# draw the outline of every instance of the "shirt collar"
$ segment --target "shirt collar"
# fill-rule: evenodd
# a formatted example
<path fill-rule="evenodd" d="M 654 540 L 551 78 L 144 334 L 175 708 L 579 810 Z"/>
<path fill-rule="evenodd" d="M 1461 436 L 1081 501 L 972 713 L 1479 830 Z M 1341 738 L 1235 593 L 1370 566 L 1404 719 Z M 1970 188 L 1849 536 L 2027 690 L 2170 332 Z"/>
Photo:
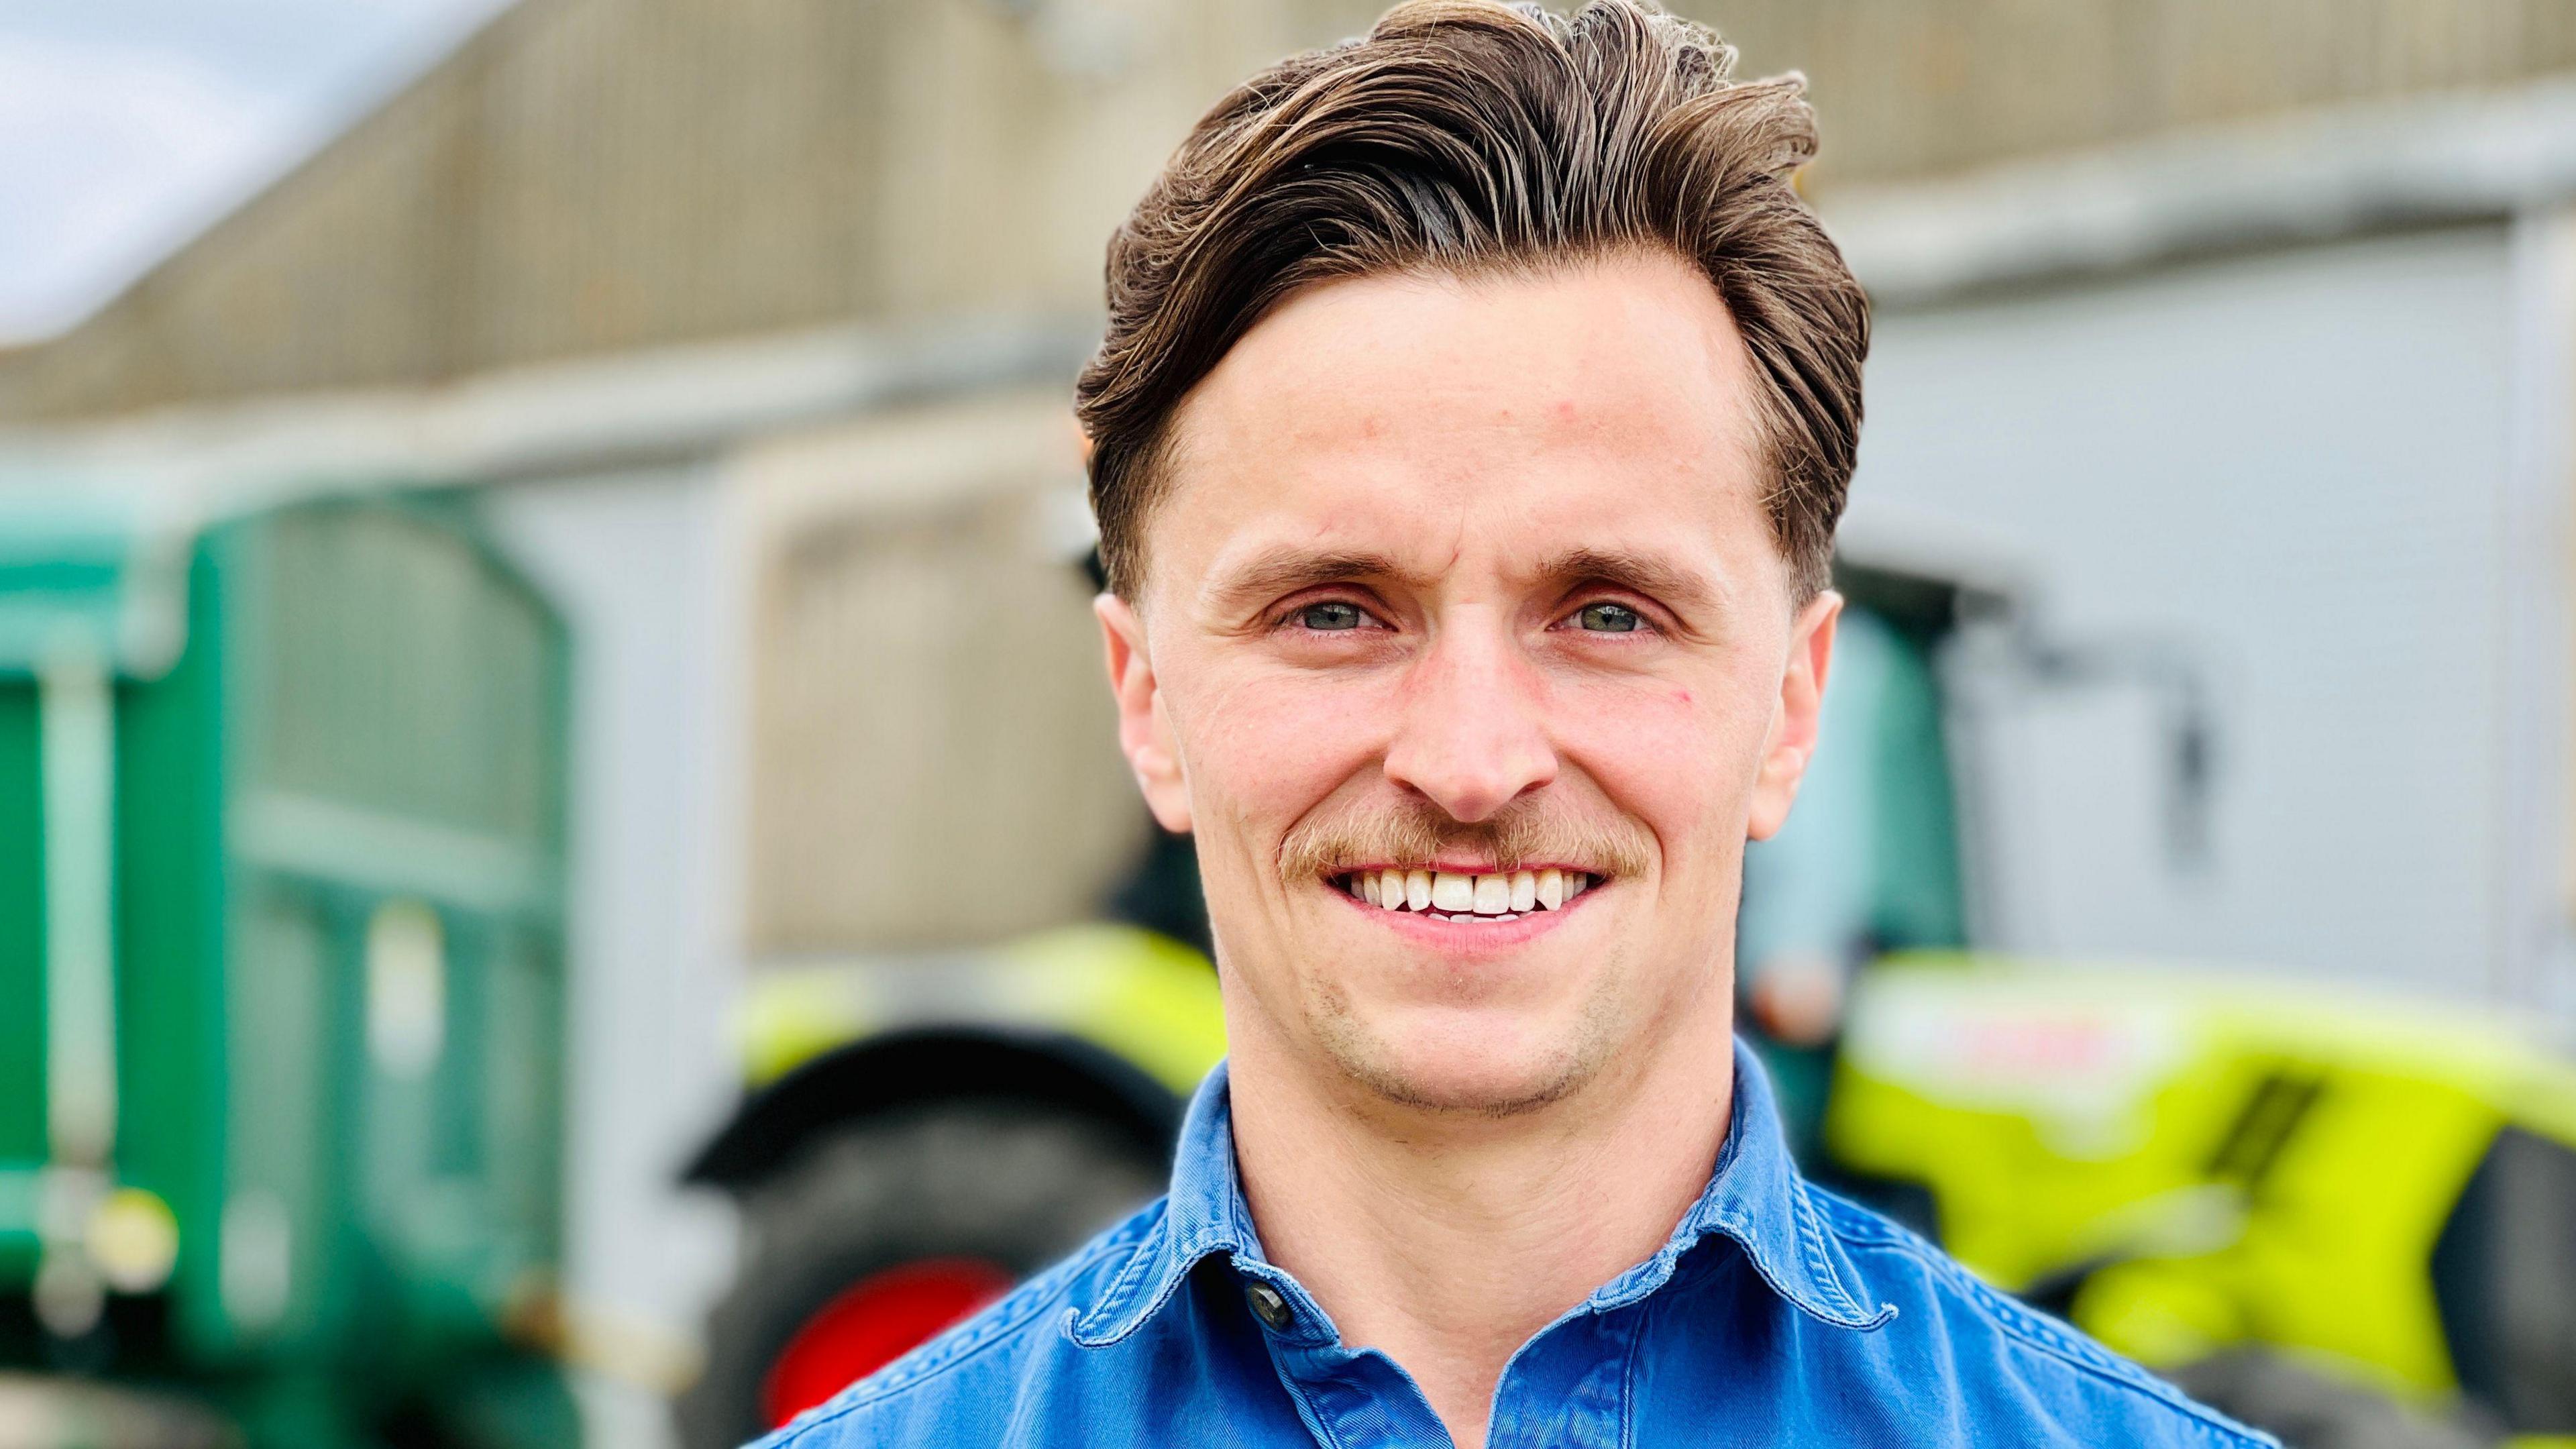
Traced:
<path fill-rule="evenodd" d="M 1598 1288 L 1586 1302 L 1595 1312 L 1613 1309 L 1647 1297 L 1671 1280 L 1684 1254 L 1711 1233 L 1729 1238 L 1743 1250 L 1763 1283 L 1805 1313 L 1829 1325 L 1858 1330 L 1874 1329 L 1894 1316 L 1893 1306 L 1862 1307 L 1857 1269 L 1826 1226 L 1788 1151 L 1767 1074 L 1740 1040 L 1734 1046 L 1735 1087 L 1726 1141 L 1704 1191 L 1656 1254 Z M 1171 1299 L 1199 1261 L 1223 1252 L 1240 1272 L 1272 1282 L 1301 1310 L 1309 1305 L 1304 1292 L 1265 1259 L 1236 1175 L 1227 1066 L 1221 1061 L 1195 1092 L 1180 1135 L 1169 1196 L 1159 1220 L 1093 1306 L 1069 1320 L 1065 1330 L 1076 1343 L 1099 1348 L 1126 1338 Z"/>

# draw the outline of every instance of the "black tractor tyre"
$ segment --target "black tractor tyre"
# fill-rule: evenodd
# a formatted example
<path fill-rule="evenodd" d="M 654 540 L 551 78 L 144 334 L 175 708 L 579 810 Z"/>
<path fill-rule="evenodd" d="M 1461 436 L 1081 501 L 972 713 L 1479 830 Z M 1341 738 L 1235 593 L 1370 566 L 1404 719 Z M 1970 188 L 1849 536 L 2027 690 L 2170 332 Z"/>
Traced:
<path fill-rule="evenodd" d="M 1038 1103 L 965 1101 L 907 1109 L 836 1128 L 746 1197 L 742 1205 L 743 1243 L 737 1280 L 709 1315 L 704 1371 L 675 1407 L 682 1441 L 690 1449 L 735 1449 L 767 1431 L 762 1399 L 770 1369 L 797 1331 L 850 1286 L 888 1268 L 929 1259 L 976 1258 L 1021 1278 L 1049 1265 L 1166 1188 L 1169 1165 L 1118 1128 Z"/>
<path fill-rule="evenodd" d="M 2231 1350 L 2186 1366 L 2170 1375 L 2176 1385 L 2199 1401 L 2253 1427 L 2273 1432 L 2287 1449 L 2486 1449 L 2501 1442 L 2501 1433 L 2467 1415 L 2436 1417 L 2415 1411 L 2365 1387 L 2330 1378 L 2279 1355 L 2256 1349 Z"/>

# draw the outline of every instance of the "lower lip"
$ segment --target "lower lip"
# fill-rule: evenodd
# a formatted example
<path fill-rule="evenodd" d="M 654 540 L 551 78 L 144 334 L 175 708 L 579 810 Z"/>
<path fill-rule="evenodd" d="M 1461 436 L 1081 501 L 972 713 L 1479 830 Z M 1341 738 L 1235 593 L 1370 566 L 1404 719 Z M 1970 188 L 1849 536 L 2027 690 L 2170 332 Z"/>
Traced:
<path fill-rule="evenodd" d="M 1556 909 L 1535 908 L 1507 920 L 1455 920 L 1409 910 L 1389 910 L 1326 884 L 1322 887 L 1370 919 L 1415 941 L 1451 955 L 1491 954 L 1507 951 L 1527 943 L 1553 929 L 1581 903 L 1591 900 L 1603 887 L 1597 883 Z"/>

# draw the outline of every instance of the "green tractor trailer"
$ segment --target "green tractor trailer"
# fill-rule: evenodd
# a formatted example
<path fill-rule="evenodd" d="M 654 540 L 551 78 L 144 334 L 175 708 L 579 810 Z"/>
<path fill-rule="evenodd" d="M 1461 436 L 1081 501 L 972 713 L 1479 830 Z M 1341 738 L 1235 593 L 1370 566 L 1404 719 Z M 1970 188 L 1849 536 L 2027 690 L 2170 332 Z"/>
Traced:
<path fill-rule="evenodd" d="M 2198 680 L 2172 647 L 2079 648 L 2041 638 L 2004 595 L 1906 572 L 1845 566 L 1839 581 L 1850 600 L 1817 763 L 1788 830 L 1749 859 L 1739 955 L 1744 1027 L 1769 1065 L 1809 1171 L 1941 1241 L 1973 1269 L 2305 1449 L 2576 1442 L 2576 1066 L 2497 1023 L 2245 976 L 2026 963 L 1966 952 L 1973 877 L 1948 680 L 1967 631 L 2040 686 L 2120 678 L 2159 691 L 2169 725 L 2161 760 L 2126 764 L 2164 776 L 2171 848 L 2188 856 L 2204 829 L 2216 734 Z M 1218 994 L 1187 842 L 1158 841 L 1111 909 L 1120 922 L 1054 932 L 991 950 L 768 971 L 746 997 L 741 1040 L 750 1078 L 740 1108 L 687 1170 L 742 1208 L 741 1266 L 708 1324 L 706 1369 L 680 1406 L 689 1449 L 727 1449 L 830 1397 L 1158 1191 L 1185 1095 L 1224 1049 Z M 1827 1010 L 1788 1011 L 1768 992 L 1828 961 Z"/>
<path fill-rule="evenodd" d="M 568 1391 L 542 1350 L 554 1331 L 562 1148 L 561 804 L 566 638 L 553 613 L 467 526 L 429 500 L 320 501 L 176 527 L 105 495 L 46 491 L 0 516 L 0 1403 L 30 1449 L 117 1444 L 561 1446 L 579 1438 Z"/>

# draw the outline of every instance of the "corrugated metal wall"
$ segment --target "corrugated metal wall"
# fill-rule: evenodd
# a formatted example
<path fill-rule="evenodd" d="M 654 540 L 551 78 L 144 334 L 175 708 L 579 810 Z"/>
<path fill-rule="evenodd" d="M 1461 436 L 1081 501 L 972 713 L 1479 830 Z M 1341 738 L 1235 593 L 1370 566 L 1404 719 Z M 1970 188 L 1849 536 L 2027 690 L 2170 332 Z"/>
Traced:
<path fill-rule="evenodd" d="M 280 390 L 431 381 L 517 362 L 863 317 L 917 317 L 963 310 L 1082 313 L 1097 307 L 1100 245 L 1190 118 L 1263 59 L 1365 29 L 1376 0 L 528 0 L 430 76 L 63 340 L 0 358 L 0 419 L 81 415 Z M 1748 72 L 1801 68 L 1813 77 L 1828 135 L 1817 187 L 1925 173 L 2300 105 L 2504 81 L 2576 65 L 2576 8 L 2558 0 L 1686 0 L 1741 42 Z"/>
<path fill-rule="evenodd" d="M 2109 143 L 2176 128 L 2305 107 L 2450 88 L 2489 86 L 2576 66 L 2576 8 L 2556 0 L 1914 0 L 1692 0 L 1676 8 L 1716 19 L 1740 45 L 1751 70 L 1802 69 L 1810 78 L 1826 131 L 1819 183 L 1911 178 L 2027 154 Z"/>

